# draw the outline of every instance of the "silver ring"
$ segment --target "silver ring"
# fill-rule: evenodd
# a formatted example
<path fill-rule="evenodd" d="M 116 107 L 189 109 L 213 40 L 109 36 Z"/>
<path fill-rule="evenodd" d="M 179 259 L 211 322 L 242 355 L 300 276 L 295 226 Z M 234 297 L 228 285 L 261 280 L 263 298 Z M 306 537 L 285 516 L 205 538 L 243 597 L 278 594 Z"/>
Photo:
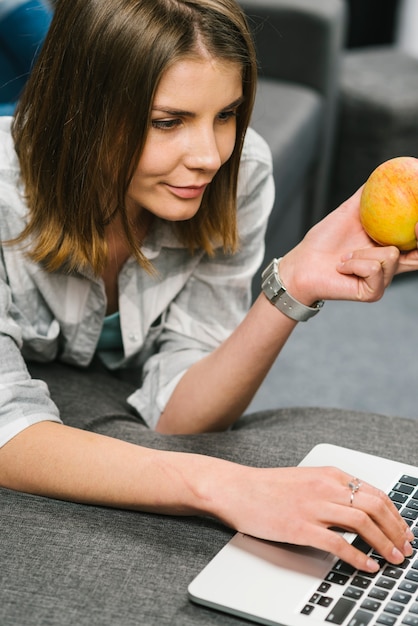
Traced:
<path fill-rule="evenodd" d="M 348 486 L 351 490 L 350 499 L 350 506 L 353 506 L 354 496 L 358 490 L 359 491 L 360 487 L 362 486 L 362 482 L 360 482 L 358 478 L 353 478 L 350 482 L 349 480 Z"/>

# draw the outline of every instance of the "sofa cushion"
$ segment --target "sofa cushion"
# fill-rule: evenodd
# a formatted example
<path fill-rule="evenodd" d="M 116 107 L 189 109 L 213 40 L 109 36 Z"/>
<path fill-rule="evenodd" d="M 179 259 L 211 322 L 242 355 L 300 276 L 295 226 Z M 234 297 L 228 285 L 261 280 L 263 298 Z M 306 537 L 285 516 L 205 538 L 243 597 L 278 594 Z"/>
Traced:
<path fill-rule="evenodd" d="M 363 184 L 374 168 L 384 161 L 397 156 L 418 156 L 418 60 L 391 46 L 347 50 L 343 62 L 340 83 L 340 111 L 330 208 L 338 204 Z"/>
<path fill-rule="evenodd" d="M 323 100 L 317 92 L 304 86 L 260 77 L 258 92 L 251 125 L 265 138 L 273 153 L 273 163 L 276 186 L 276 207 L 287 200 L 304 178 L 305 174 L 315 157 L 320 135 Z"/>

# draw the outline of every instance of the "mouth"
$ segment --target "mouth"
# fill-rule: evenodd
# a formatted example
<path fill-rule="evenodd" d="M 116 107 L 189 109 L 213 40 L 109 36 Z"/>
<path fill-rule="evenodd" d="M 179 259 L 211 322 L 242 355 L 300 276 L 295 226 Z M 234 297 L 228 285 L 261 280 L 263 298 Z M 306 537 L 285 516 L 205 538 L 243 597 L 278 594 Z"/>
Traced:
<path fill-rule="evenodd" d="M 181 186 L 177 186 L 166 184 L 167 189 L 174 195 L 180 198 L 185 199 L 193 199 L 202 196 L 205 190 L 209 183 L 206 183 L 202 185 Z"/>

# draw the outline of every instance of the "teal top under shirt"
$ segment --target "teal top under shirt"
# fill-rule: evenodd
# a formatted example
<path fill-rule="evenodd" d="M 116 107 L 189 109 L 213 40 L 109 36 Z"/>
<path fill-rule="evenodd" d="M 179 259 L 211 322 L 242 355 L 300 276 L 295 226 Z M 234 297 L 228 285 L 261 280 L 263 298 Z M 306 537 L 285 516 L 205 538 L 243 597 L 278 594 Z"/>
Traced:
<path fill-rule="evenodd" d="M 122 349 L 123 345 L 122 338 L 119 312 L 115 312 L 115 313 L 104 318 L 103 325 L 97 348 L 97 350 L 111 350 Z"/>

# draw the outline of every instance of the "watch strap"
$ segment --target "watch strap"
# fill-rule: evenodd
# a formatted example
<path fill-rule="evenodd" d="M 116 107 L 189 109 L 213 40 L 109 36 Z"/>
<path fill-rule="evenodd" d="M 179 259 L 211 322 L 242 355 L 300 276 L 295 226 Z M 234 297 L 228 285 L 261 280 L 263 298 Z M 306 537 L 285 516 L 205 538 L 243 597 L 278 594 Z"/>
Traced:
<path fill-rule="evenodd" d="M 317 314 L 324 304 L 324 300 L 319 300 L 310 306 L 304 305 L 290 295 L 281 281 L 279 273 L 279 266 L 281 259 L 274 258 L 262 273 L 262 290 L 271 303 L 283 313 L 287 316 L 296 321 L 306 321 Z"/>

